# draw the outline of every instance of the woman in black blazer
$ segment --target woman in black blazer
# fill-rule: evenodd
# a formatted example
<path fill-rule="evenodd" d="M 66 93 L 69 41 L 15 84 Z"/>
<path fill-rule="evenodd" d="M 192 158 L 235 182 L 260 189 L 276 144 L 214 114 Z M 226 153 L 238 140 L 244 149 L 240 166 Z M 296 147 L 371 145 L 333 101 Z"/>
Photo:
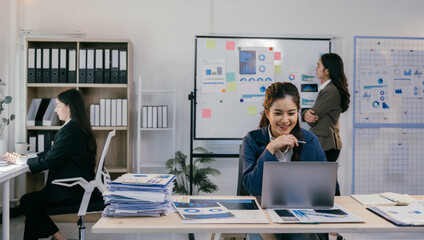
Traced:
<path fill-rule="evenodd" d="M 94 179 L 94 171 L 97 147 L 95 139 L 91 129 L 90 121 L 86 113 L 84 101 L 80 93 L 75 89 L 68 89 L 61 92 L 57 95 L 56 108 L 59 119 L 65 122 L 61 129 L 56 133 L 52 147 L 47 151 L 38 154 L 36 158 L 30 158 L 27 162 L 32 173 L 34 174 L 45 170 L 49 170 L 46 185 L 42 190 L 25 194 L 20 201 L 21 208 L 26 218 L 24 236 L 24 240 L 37 239 L 52 236 L 52 239 L 65 239 L 50 217 L 43 212 L 47 207 L 72 205 L 80 203 L 84 192 L 80 186 L 67 187 L 51 184 L 56 179 L 82 177 L 88 181 Z"/>

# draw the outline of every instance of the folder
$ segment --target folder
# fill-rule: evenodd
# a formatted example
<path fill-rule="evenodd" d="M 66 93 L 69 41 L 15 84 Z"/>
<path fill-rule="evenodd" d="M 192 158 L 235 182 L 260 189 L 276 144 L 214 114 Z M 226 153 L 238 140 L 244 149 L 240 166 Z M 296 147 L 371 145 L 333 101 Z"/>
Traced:
<path fill-rule="evenodd" d="M 42 120 L 42 125 L 45 126 L 57 126 L 59 122 L 59 119 L 57 113 L 55 112 L 56 104 L 56 100 L 55 98 L 51 98 L 50 101 L 45 113 Z"/>
<path fill-rule="evenodd" d="M 34 48 L 29 48 L 28 51 L 28 56 L 27 71 L 28 69 L 27 82 L 30 83 L 35 83 L 35 68 L 36 52 Z"/>
<path fill-rule="evenodd" d="M 127 99 L 122 99 L 122 126 L 127 126 L 128 124 L 128 106 L 127 102 L 128 103 Z"/>
<path fill-rule="evenodd" d="M 54 139 L 55 133 L 56 132 L 50 131 L 46 132 L 44 132 L 44 148 L 45 148 L 44 150 L 48 151 L 52 147 Z"/>
<path fill-rule="evenodd" d="M 117 126 L 117 99 L 111 99 L 111 126 Z"/>
<path fill-rule="evenodd" d="M 95 126 L 95 104 L 91 104 L 90 107 L 90 122 L 91 126 Z"/>
<path fill-rule="evenodd" d="M 43 49 L 43 57 L 42 62 L 43 60 L 42 69 L 42 83 L 49 83 L 51 82 L 51 78 L 50 71 L 51 71 L 50 64 L 50 49 Z"/>
<path fill-rule="evenodd" d="M 41 102 L 41 98 L 35 98 L 34 100 L 33 98 L 27 115 L 27 126 L 35 126 L 35 118 L 39 107 Z"/>
<path fill-rule="evenodd" d="M 37 134 L 37 152 L 44 152 L 45 148 L 45 134 L 42 132 L 41 132 Z"/>
<path fill-rule="evenodd" d="M 96 49 L 95 52 L 95 83 L 103 83 L 103 74 L 104 76 L 103 69 L 103 49 Z"/>
<path fill-rule="evenodd" d="M 50 103 L 50 100 L 52 99 L 44 98 L 42 99 L 36 114 L 35 117 L 35 126 L 42 126 L 43 124 L 43 118 L 46 111 Z"/>
<path fill-rule="evenodd" d="M 60 49 L 60 55 L 59 72 L 59 83 L 67 83 L 68 72 L 67 71 L 67 49 Z"/>
<path fill-rule="evenodd" d="M 105 49 L 104 52 L 104 68 L 103 73 L 104 71 L 104 77 L 103 82 L 106 83 L 111 83 L 110 66 L 111 68 L 110 49 Z"/>
<path fill-rule="evenodd" d="M 147 112 L 147 106 L 142 106 L 142 122 L 141 127 L 143 128 L 147 128 L 147 117 L 148 119 Z"/>
<path fill-rule="evenodd" d="M 153 126 L 153 115 L 152 117 L 153 111 L 153 106 L 147 106 L 147 126 L 148 128 L 152 128 Z"/>
<path fill-rule="evenodd" d="M 69 49 L 68 54 L 68 83 L 76 83 L 76 65 L 77 67 L 76 60 L 76 49 Z"/>
<path fill-rule="evenodd" d="M 29 144 L 32 146 L 31 149 L 31 151 L 28 151 L 29 153 L 36 152 L 37 140 L 37 136 L 33 134 L 29 134 L 28 139 Z"/>
<path fill-rule="evenodd" d="M 95 126 L 99 126 L 100 124 L 99 115 L 100 117 L 100 106 L 99 104 L 95 104 L 94 106 L 95 114 Z"/>
<path fill-rule="evenodd" d="M 162 107 L 162 127 L 164 128 L 168 128 L 168 106 L 164 105 Z"/>
<path fill-rule="evenodd" d="M 35 69 L 36 79 L 36 83 L 41 83 L 42 81 L 42 49 L 36 49 L 36 65 Z"/>
<path fill-rule="evenodd" d="M 119 60 L 119 83 L 127 84 L 127 51 L 120 50 L 122 51 L 118 52 L 120 53 Z"/>
<path fill-rule="evenodd" d="M 79 62 L 79 83 L 87 83 L 87 69 L 86 71 L 87 63 L 86 65 L 87 59 L 87 49 L 80 49 Z"/>
<path fill-rule="evenodd" d="M 157 119 L 158 111 L 158 107 L 156 106 L 152 106 L 152 128 L 157 128 L 158 126 Z"/>
<path fill-rule="evenodd" d="M 163 109 L 162 111 L 163 106 L 157 106 L 158 110 L 157 111 L 157 126 L 158 128 L 162 128 L 163 126 Z"/>
<path fill-rule="evenodd" d="M 100 126 L 104 126 L 106 125 L 105 118 L 106 114 L 105 116 L 106 99 L 100 99 L 100 117 L 99 115 L 100 122 Z"/>
<path fill-rule="evenodd" d="M 51 49 L 51 83 L 59 83 L 59 49 Z"/>
<path fill-rule="evenodd" d="M 105 126 L 111 126 L 111 99 L 105 99 Z"/>
<path fill-rule="evenodd" d="M 87 83 L 94 83 L 94 59 L 95 55 L 94 49 L 87 49 Z"/>
<path fill-rule="evenodd" d="M 116 99 L 117 104 L 115 105 L 117 106 L 116 111 L 116 115 L 117 117 L 116 122 L 116 126 L 122 126 L 122 99 Z"/>
<path fill-rule="evenodd" d="M 111 63 L 111 83 L 119 83 L 119 50 L 112 50 Z"/>

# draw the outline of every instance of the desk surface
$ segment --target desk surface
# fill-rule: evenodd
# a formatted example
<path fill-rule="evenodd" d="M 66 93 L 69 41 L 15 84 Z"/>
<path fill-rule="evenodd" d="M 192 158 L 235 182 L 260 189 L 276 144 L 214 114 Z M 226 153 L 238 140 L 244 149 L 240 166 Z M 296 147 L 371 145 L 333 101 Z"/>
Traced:
<path fill-rule="evenodd" d="M 16 165 L 11 165 L 4 167 L 0 167 L 0 183 L 10 179 L 19 175 L 25 172 L 29 171 L 29 166 L 26 164 L 18 164 Z"/>
<path fill-rule="evenodd" d="M 370 212 L 361 204 L 349 196 L 336 197 L 335 202 L 365 220 L 365 223 L 342 223 L 320 224 L 279 224 L 273 223 L 265 211 L 270 224 L 182 224 L 181 219 L 178 213 L 172 213 L 167 216 L 157 217 L 130 217 L 122 218 L 102 217 L 92 228 L 92 233 L 212 233 L 216 232 L 223 233 L 310 233 L 327 232 L 354 233 L 377 232 L 405 232 L 409 233 L 414 232 L 424 232 L 424 227 L 398 227 Z M 424 195 L 416 198 L 419 199 L 424 199 Z M 215 195 L 213 198 L 222 198 Z"/>

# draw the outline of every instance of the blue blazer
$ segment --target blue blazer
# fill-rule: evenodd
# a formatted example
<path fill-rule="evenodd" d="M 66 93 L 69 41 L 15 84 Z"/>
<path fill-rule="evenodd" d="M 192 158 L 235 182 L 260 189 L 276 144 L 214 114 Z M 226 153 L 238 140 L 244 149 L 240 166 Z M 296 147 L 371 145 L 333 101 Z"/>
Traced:
<path fill-rule="evenodd" d="M 243 165 L 242 182 L 246 189 L 254 196 L 261 196 L 262 190 L 263 166 L 265 161 L 278 161 L 275 155 L 271 154 L 266 148 L 270 140 L 268 132 L 268 126 L 250 132 L 243 138 L 241 154 L 243 161 Z M 302 150 L 300 156 L 300 161 L 321 161 L 326 162 L 325 153 L 321 147 L 317 137 L 311 132 L 302 128 L 301 129 L 302 139 L 298 139 L 304 141 L 307 143 L 302 145 Z"/>
<path fill-rule="evenodd" d="M 89 160 L 88 144 L 82 132 L 75 122 L 71 120 L 70 122 L 65 125 L 55 134 L 54 143 L 50 149 L 40 154 L 35 158 L 28 159 L 27 163 L 30 169 L 33 174 L 46 170 L 49 170 L 48 177 L 45 187 L 41 190 L 48 201 L 62 201 L 66 199 L 80 199 L 83 195 L 84 189 L 79 186 L 67 187 L 52 184 L 52 180 L 68 178 L 82 177 L 88 181 L 94 180 L 94 169 Z"/>

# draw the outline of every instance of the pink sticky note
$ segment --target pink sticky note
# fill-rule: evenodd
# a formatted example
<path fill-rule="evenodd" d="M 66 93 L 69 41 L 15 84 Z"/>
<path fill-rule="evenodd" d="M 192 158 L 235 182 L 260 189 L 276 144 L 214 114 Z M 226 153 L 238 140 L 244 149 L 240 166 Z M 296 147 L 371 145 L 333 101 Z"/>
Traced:
<path fill-rule="evenodd" d="M 235 42 L 233 41 L 227 41 L 226 44 L 226 50 L 234 50 L 235 48 Z"/>
<path fill-rule="evenodd" d="M 211 109 L 202 109 L 202 118 L 211 118 Z"/>
<path fill-rule="evenodd" d="M 281 52 L 274 52 L 274 60 L 281 60 Z"/>

